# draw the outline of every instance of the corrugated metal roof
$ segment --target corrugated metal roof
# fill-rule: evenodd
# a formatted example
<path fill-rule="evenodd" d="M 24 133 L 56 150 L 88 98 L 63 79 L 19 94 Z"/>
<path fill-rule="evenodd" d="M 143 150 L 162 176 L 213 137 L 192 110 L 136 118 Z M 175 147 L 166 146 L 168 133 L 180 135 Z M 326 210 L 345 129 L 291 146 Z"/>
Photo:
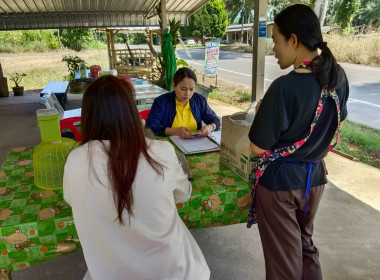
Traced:
<path fill-rule="evenodd" d="M 161 2 L 157 0 L 52 0 L 0 0 L 0 30 L 37 29 L 95 27 L 112 27 L 135 26 L 151 26 L 158 25 L 158 17 L 155 13 L 153 6 Z M 181 20 L 182 24 L 187 24 L 187 18 L 210 0 L 166 0 L 167 14 L 169 19 Z"/>
<path fill-rule="evenodd" d="M 226 32 L 232 32 L 241 31 L 242 25 L 240 24 L 238 25 L 229 25 L 226 30 Z M 248 30 L 252 30 L 253 28 L 253 23 L 246 23 L 248 24 L 243 24 L 243 29 L 244 31 Z"/>
<path fill-rule="evenodd" d="M 241 24 L 237 24 L 239 25 L 229 25 L 226 30 L 226 32 L 232 32 L 241 31 Z M 245 23 L 247 24 L 243 24 L 243 30 L 245 31 L 254 29 L 253 28 L 254 23 Z M 266 22 L 267 26 L 274 24 L 274 22 L 272 21 L 268 21 Z"/>

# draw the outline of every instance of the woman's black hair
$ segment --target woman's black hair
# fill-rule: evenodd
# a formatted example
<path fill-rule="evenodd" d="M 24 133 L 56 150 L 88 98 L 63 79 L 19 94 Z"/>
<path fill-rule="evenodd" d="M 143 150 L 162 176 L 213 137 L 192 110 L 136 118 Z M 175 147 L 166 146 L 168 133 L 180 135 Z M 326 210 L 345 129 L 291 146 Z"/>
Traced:
<path fill-rule="evenodd" d="M 174 73 L 173 80 L 174 86 L 175 86 L 179 83 L 185 78 L 189 78 L 195 80 L 193 81 L 197 82 L 197 78 L 195 73 L 189 68 L 185 67 L 181 67 L 183 68 L 179 68 L 175 74 Z"/>
<path fill-rule="evenodd" d="M 274 19 L 274 23 L 278 26 L 280 33 L 288 39 L 290 38 L 292 34 L 295 34 L 300 42 L 308 48 L 313 51 L 317 50 L 318 48 L 322 51 L 320 55 L 313 59 L 312 63 L 317 65 L 313 70 L 317 75 L 321 87 L 328 89 L 330 92 L 336 89 L 340 86 L 342 79 L 342 74 L 334 56 L 331 51 L 327 46 L 327 43 L 323 41 L 321 30 L 320 23 L 315 13 L 309 6 L 301 4 L 296 4 L 283 9 Z"/>

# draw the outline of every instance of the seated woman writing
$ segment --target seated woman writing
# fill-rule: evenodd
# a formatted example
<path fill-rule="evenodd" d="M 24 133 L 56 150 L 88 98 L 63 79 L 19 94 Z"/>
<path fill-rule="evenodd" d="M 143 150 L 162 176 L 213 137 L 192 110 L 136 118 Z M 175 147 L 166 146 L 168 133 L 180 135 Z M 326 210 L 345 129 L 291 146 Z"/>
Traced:
<path fill-rule="evenodd" d="M 176 72 L 173 78 L 173 85 L 174 91 L 163 95 L 155 99 L 147 120 L 146 125 L 152 129 L 157 135 L 176 135 L 182 138 L 193 138 L 192 131 L 196 130 L 200 130 L 199 136 L 206 136 L 213 131 L 220 127 L 220 121 L 212 109 L 208 105 L 206 99 L 201 95 L 194 92 L 197 79 L 195 73 L 188 68 L 183 67 Z M 206 124 L 202 128 L 202 121 Z"/>

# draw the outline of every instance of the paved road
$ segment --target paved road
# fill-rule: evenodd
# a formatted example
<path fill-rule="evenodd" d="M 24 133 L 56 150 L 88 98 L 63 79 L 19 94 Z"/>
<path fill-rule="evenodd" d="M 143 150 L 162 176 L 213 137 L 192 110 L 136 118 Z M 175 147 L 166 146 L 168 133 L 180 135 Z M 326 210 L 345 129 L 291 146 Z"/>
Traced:
<path fill-rule="evenodd" d="M 348 119 L 358 123 L 364 124 L 380 130 L 380 67 L 372 67 L 353 64 L 341 63 L 347 75 L 350 85 L 350 96 L 348 102 L 348 108 L 349 112 Z M 235 83 L 245 85 L 251 87 L 252 71 L 252 54 L 246 53 L 238 53 L 226 51 L 220 51 L 219 71 L 218 78 Z M 265 90 L 269 87 L 270 83 L 276 78 L 289 72 L 290 68 L 286 70 L 279 69 L 276 59 L 272 56 L 266 56 L 265 75 Z M 204 49 L 189 49 L 192 58 L 188 58 L 182 49 L 178 49 L 179 56 L 189 62 L 191 66 L 201 73 L 204 59 Z"/>

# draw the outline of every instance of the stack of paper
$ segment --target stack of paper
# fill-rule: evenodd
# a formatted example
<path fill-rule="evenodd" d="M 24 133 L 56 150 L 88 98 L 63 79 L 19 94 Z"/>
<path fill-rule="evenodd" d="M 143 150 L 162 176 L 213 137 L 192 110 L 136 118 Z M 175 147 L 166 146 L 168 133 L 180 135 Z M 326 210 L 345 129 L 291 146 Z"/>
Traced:
<path fill-rule="evenodd" d="M 195 137 L 187 139 L 183 139 L 178 136 L 170 136 L 171 141 L 186 155 L 193 154 L 208 152 L 219 151 L 220 149 L 221 131 L 217 131 L 210 133 L 209 137 Z"/>

